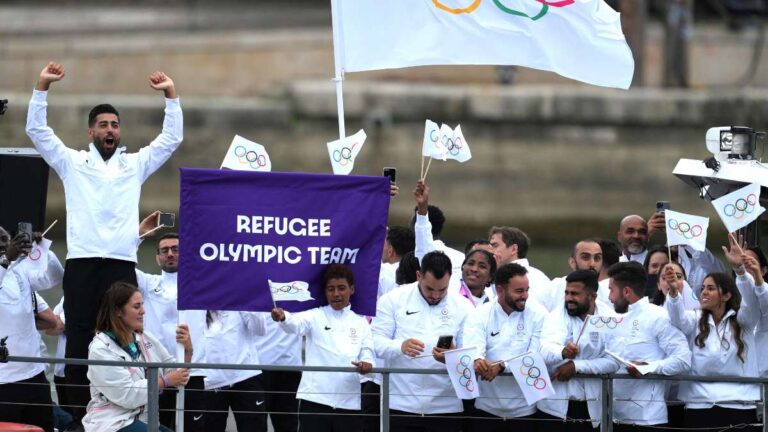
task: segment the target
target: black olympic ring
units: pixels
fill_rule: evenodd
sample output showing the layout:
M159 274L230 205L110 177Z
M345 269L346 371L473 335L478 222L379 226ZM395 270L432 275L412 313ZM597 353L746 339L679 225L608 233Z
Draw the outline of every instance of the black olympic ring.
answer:
M469 366L471 362L471 358L467 355L463 355L460 359L456 366L456 369L459 374L459 381L460 385L466 388L470 392L474 391L474 383L471 377L471 372Z
M606 327L610 329L615 329L623 320L623 318L603 317L598 316L590 318L590 324L599 329L600 328Z
M699 237L703 234L703 227L697 224L692 226L686 222L679 222L674 219L669 219L667 224L669 228L675 231L687 239L691 239Z
M346 146L342 148L333 152L333 159L342 166L346 166L348 164L352 162L352 151L357 144L356 142L351 148Z
M273 293L273 294L277 294L281 295L286 294L295 294L299 292L300 290L299 288L294 285L296 284L293 284L289 285L283 285L279 287L272 287L271 289Z
M736 219L742 219L745 215L754 213L757 202L757 196L754 194L750 194L745 198L740 198L735 201L735 203L724 206L723 211L726 216Z
M247 150L244 146L237 146L234 152L241 164L245 164L247 163L254 169L258 169L267 165L266 155L258 155L255 151L251 150Z

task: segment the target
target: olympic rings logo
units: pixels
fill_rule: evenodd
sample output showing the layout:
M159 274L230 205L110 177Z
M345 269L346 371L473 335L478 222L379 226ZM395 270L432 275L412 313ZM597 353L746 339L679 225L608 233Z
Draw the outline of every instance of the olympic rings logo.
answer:
M234 151L235 155L238 159L241 164L249 164L252 169L259 169L266 166L267 163L265 154L260 155L255 152L256 151L248 150L243 146L242 145L235 147Z
M692 226L686 222L679 222L674 219L669 219L667 223L668 227L672 230L675 231L680 235L687 239L691 239L699 237L703 234L703 230L702 226L697 224Z
M35 247L30 252L27 257L31 260L34 261L38 261L41 257L42 253L40 248L39 247Z
M511 15L525 18L529 18L534 21L539 19L546 15L550 7L564 7L575 3L575 0L530 0L541 4L541 9L536 15L529 15L521 11L507 7L501 0L492 0L496 7L503 12ZM446 12L456 15L463 14L472 14L480 5L482 0L473 0L469 6L456 8L449 7L441 2L445 0L432 0L435 7Z
M276 295L285 295L296 294L303 290L295 282L288 285L284 285L277 287L271 287L272 293Z
M617 328L619 324L623 321L623 318L603 317L598 316L590 318L589 323L594 327L599 329L605 327L609 329L613 329Z
M459 375L459 384L463 387L469 392L473 392L475 388L474 382L471 378L471 372L470 368L471 360L470 356L464 354L460 359L456 366L456 370Z
M346 146L340 149L333 152L333 159L342 166L345 166L352 162L352 152L358 143L354 143L351 148Z
M725 215L734 219L742 219L745 215L754 213L757 202L757 196L754 194L750 194L745 198L738 198L734 204L728 204L722 209Z
M538 390L543 390L547 387L546 380L541 377L541 371L538 367L534 366L535 361L533 357L529 356L525 356L522 360L522 364L520 367L520 371L522 375L526 376L526 384Z

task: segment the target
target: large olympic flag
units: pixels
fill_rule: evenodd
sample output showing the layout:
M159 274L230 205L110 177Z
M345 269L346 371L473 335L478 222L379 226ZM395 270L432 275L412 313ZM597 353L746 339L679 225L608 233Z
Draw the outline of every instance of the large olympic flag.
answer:
M338 176L319 174L251 172L184 168L181 172L180 239L180 253L178 307L182 310L270 311L273 305L270 281L292 281L294 287L308 285L311 301L281 301L280 306L289 311L301 311L325 304L322 275L329 264L338 262L349 265L355 273L355 293L352 298L352 307L356 313L374 316L382 247L384 241L389 201L389 180L385 177ZM288 300L290 291L285 296L275 295L275 300Z
M351 72L428 65L517 65L555 72L563 76L595 85L628 89L634 73L634 60L622 32L619 14L601 0L334 0L338 63L344 72Z

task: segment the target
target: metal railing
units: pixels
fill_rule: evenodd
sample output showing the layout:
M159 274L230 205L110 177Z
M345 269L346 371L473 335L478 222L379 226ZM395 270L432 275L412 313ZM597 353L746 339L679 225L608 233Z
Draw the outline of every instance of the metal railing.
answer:
M285 371L300 372L338 372L357 373L356 367L258 365L195 363L171 363L115 361L80 359L44 358L9 356L8 362L66 364L87 366L94 365L122 367L126 366L147 368L146 376L149 384L146 409L148 416L149 431L155 432L159 430L159 404L158 369L174 368L236 370ZM644 380L690 382L688 381L752 384L761 385L762 405L762 432L768 432L768 403L768 377L762 378L731 376L696 376L682 375L678 376L650 375L634 378L626 374L588 375L584 374L576 374L574 378L601 380L601 393L600 397L601 407L600 432L612 432L614 424L613 413L613 380ZM447 375L447 371L438 369L374 368L371 372L382 374L382 382L380 392L380 420L381 432L390 432L390 379L392 374ZM503 373L511 377L510 373Z

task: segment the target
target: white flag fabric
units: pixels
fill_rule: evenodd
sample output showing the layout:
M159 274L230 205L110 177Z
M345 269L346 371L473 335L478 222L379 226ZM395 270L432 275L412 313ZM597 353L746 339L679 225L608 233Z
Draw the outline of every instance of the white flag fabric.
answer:
M461 130L461 126L459 125L454 129L452 130L448 127L444 125L441 128L441 133L444 132L442 136L443 142L447 152L447 158L455 160L461 163L468 161L472 157L471 152Z
M367 137L362 129L355 134L342 140L337 140L327 143L328 150L334 174L345 175L350 174L354 166L354 162L362 147Z
M760 184L753 183L712 201L712 204L729 232L734 232L746 226L758 218L765 210L759 203L760 195Z
M669 246L680 245L688 245L695 250L702 251L706 250L706 242L709 218L682 213L670 210L665 210L667 243Z
M52 243L51 240L43 238L41 243L33 242L33 246L29 254L18 263L19 268L23 268L27 271L45 271L48 266L48 252Z
M425 129L422 150L422 156L445 161L447 157L447 151L444 145L441 137L442 127L438 127L436 123L428 119L425 121Z
M282 301L297 301L301 302L310 300L314 300L311 296L308 283L303 281L279 282L275 282L268 280L273 299L275 302Z
M507 361L507 365L511 370L529 406L534 404L540 400L555 394L544 360L538 352L529 352Z
M454 389L459 399L473 399L480 396L479 388L474 367L474 359L476 347L469 347L445 352L445 363L447 371Z
M333 0L337 21L339 63L345 72L351 72L428 65L517 65L555 72L563 76L595 85L628 89L634 73L634 60L622 32L619 14L601 0Z
M232 170L270 172L271 170L271 160L264 146L246 139L236 134L233 140L222 163L222 168L228 168Z

